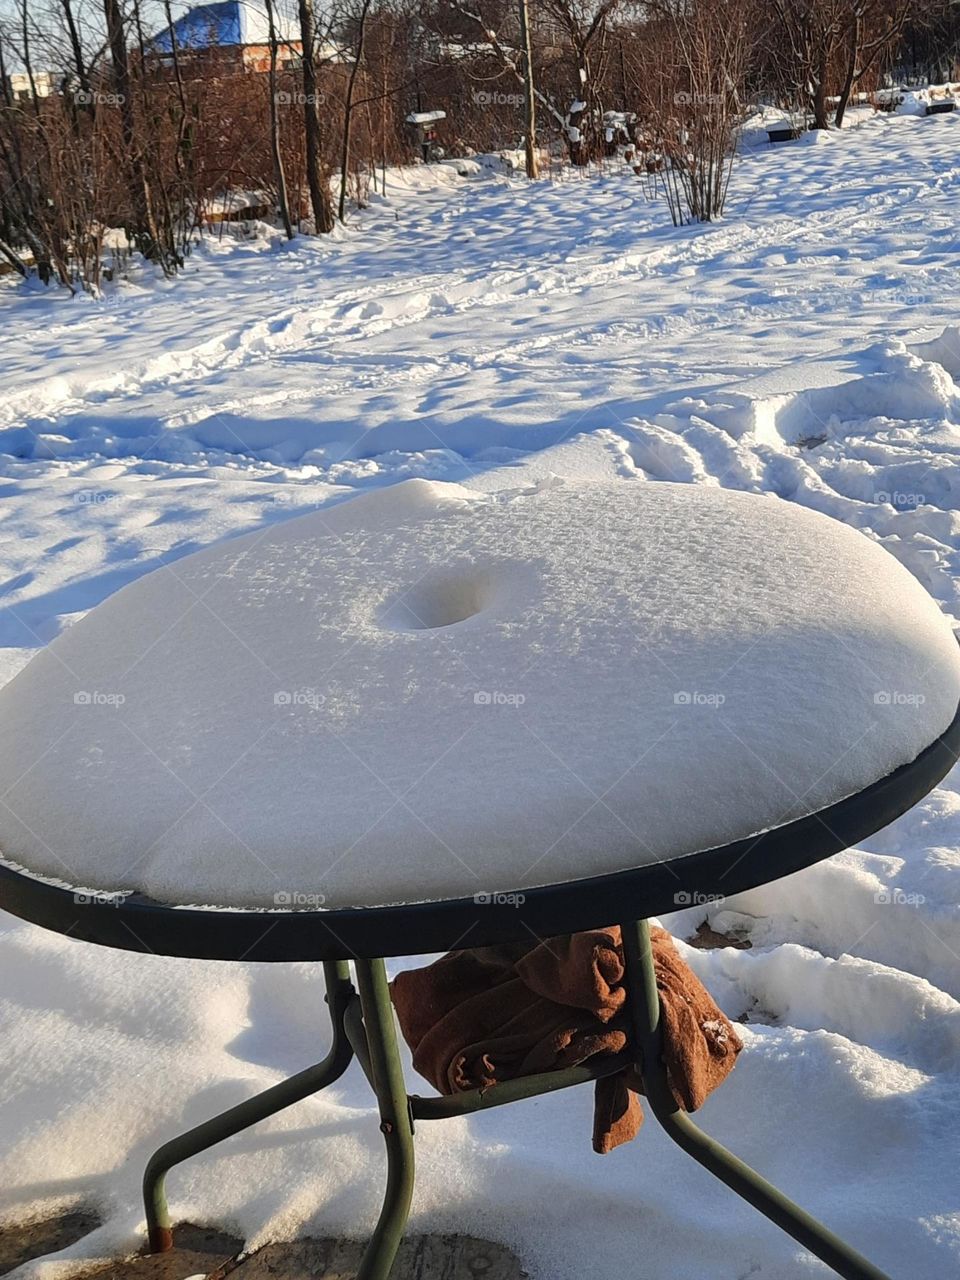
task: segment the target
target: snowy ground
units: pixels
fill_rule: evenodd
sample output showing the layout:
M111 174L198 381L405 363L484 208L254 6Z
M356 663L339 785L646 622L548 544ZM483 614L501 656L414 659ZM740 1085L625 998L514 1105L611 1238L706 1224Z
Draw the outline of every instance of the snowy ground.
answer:
M549 472L713 484L774 493L825 512L883 541L960 620L960 333L956 329L960 117L894 118L744 157L725 223L677 232L635 181L619 176L530 187L494 177L463 181L446 169L413 176L331 242L211 244L176 283L124 285L104 304L50 298L1 283L2 675L8 679L37 647L121 585L174 556L370 487L417 474L480 486L519 486ZM894 1275L941 1280L960 1263L956 1098L960 1080L960 777L956 774L910 814L854 851L711 911L713 925L746 931L752 951L690 952L691 962L732 1017L748 1016L740 1065L703 1113L704 1125ZM137 1186L146 1154L164 1138L321 1056L327 1035L315 967L219 966L99 951L5 919L1 936L0 1222L53 1203L97 1206L105 1226L32 1274L55 1275L73 1260L135 1245L142 1223ZM800 1279L828 1272L674 1150L649 1122L636 1143L602 1159L589 1154L591 1093L582 1090L420 1130L415 1229L467 1230L512 1244L539 1280L606 1274L699 1280ZM358 1070L337 1087L170 1178L175 1214L235 1229L249 1240L368 1230L381 1192L381 1141ZM683 936L706 914L696 907L666 922Z

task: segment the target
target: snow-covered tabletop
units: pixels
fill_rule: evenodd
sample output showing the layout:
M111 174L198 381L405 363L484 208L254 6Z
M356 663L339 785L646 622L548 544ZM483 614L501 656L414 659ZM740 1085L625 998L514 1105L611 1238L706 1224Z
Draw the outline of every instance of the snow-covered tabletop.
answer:
M535 490L483 494L452 485L413 480L225 542L164 566L113 595L45 648L0 693L0 851L5 862L61 883L101 890L137 890L170 904L349 907L444 899L552 884L618 871L729 842L823 809L911 761L949 726L960 700L960 653L947 620L911 574L866 535L776 497L671 483L544 483Z

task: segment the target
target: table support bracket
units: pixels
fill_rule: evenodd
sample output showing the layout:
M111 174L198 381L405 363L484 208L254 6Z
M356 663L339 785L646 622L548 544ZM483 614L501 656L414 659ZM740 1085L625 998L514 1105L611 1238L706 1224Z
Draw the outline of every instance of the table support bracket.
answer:
M846 1280L886 1280L890 1278L720 1144L704 1133L674 1101L662 1053L659 1000L649 926L645 920L622 925L626 985L636 1045L639 1051L638 1068L644 1082L644 1092L655 1117L673 1141L708 1170Z
M344 1030L344 1015L347 1007L356 997L347 962L323 963L333 1035L331 1049L323 1061L173 1138L158 1149L149 1160L142 1180L148 1235L148 1248L151 1253L165 1252L173 1247L173 1234L165 1193L165 1177L173 1167L300 1101L333 1083L344 1073L354 1055Z

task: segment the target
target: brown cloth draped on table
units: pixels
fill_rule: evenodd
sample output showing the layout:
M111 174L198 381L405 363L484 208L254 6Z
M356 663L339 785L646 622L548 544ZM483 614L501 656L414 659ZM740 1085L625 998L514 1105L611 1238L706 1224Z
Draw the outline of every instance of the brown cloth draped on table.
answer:
M400 973L390 986L402 1033L413 1052L414 1067L442 1094L489 1088L503 1081L577 1065L598 1054L616 1054L627 1048L629 1019L625 1008L624 969L619 926L547 939L537 944L511 944L450 953L427 967ZM664 929L651 929L661 1013L663 1047L670 1085L677 1103L687 1111L696 1110L732 1069L743 1042L680 955ZM593 1146L598 1153L606 1153L637 1135L643 1118L637 1093L643 1090L640 1078L631 1068L595 1082Z

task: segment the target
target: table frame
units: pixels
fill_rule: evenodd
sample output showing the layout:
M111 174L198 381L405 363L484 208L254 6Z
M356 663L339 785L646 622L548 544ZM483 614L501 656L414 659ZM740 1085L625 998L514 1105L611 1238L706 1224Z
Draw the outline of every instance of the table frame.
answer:
M577 1067L526 1077L487 1088L448 1096L424 1097L407 1093L384 960L355 960L356 990L346 961L324 963L333 1037L331 1049L323 1061L162 1145L147 1163L143 1185L150 1251L157 1253L173 1248L174 1237L165 1191L165 1176L178 1164L334 1083L356 1057L376 1097L387 1160L386 1190L377 1224L363 1254L356 1280L388 1280L406 1226L414 1187L416 1122L470 1114L577 1085L635 1066L651 1111L672 1140L717 1178L847 1280L890 1280L883 1272L696 1125L674 1100L663 1058L659 1000L649 924L642 919L622 925L626 988L634 1049Z

